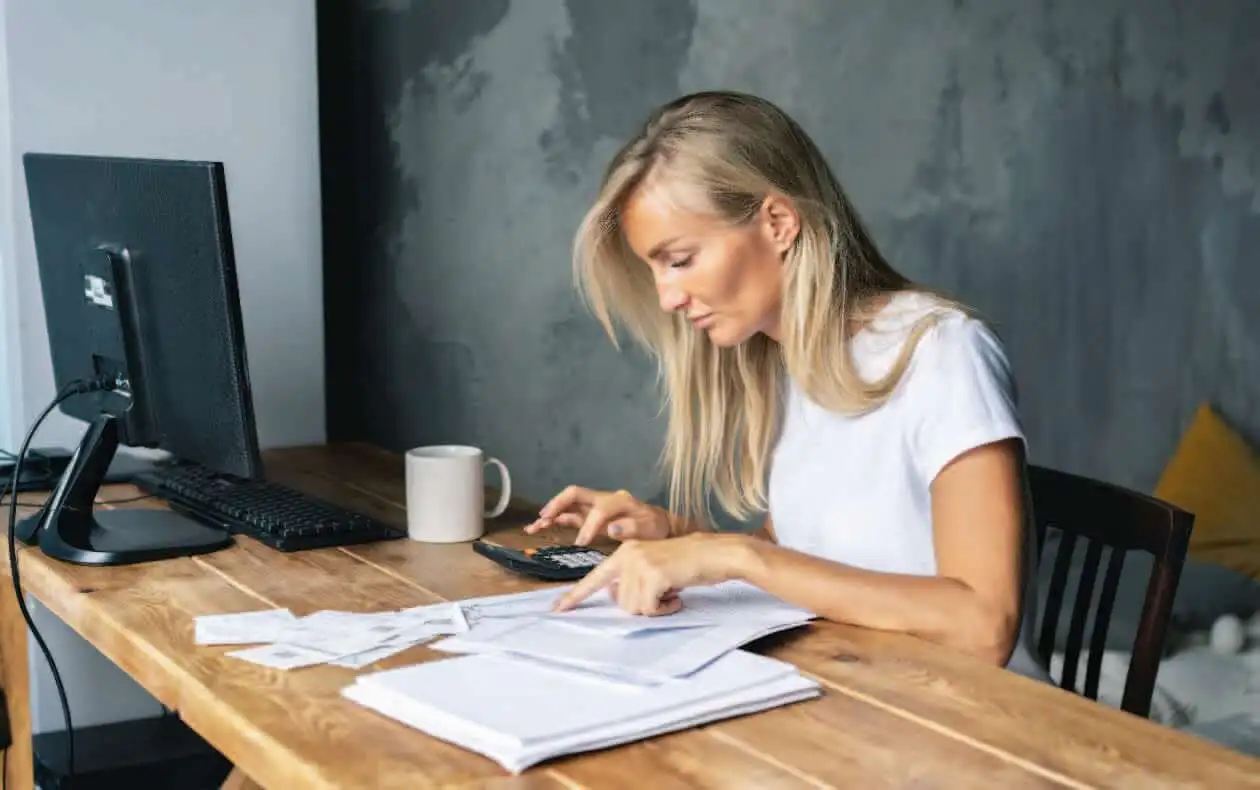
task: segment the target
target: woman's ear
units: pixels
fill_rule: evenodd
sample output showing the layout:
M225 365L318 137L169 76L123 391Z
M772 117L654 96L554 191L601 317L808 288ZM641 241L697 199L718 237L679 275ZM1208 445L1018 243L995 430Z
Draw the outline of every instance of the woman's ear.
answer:
M780 255L784 254L791 248L800 232L800 216L794 204L788 197L773 192L764 199L761 209L762 226L768 240Z

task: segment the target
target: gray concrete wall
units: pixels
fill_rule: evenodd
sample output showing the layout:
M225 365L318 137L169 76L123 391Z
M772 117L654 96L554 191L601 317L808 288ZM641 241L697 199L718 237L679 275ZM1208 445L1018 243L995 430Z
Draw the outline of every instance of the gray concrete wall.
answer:
M659 492L654 470L661 434L651 369L636 353L617 355L574 299L567 260L571 235L611 152L652 107L682 92L717 87L755 91L783 105L817 138L893 261L910 276L955 293L988 314L1007 341L1018 374L1034 460L1150 489L1198 402L1209 398L1254 436L1260 435L1260 52L1260 6L1248 0L1023 1L999 0L691 0L479 0L473 3L377 2L344 19L346 92L336 141L340 209L332 243L353 252L330 260L330 432L399 448L440 440L479 443L511 464L519 492L538 498L569 482Z

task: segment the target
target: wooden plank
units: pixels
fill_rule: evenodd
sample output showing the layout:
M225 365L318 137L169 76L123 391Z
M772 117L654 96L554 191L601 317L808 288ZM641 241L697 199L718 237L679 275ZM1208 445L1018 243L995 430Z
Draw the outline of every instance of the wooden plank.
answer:
M27 628L19 610L8 569L7 546L5 542L6 556L4 562L5 571L0 577L4 589L0 590L0 686L3 690L12 744L4 755L4 789L9 790L30 790L33 786L33 759L31 745L30 692L27 653ZM6 508L0 508L0 514L7 514Z
M253 541L243 538L236 550L201 556L197 560L239 588L249 590L269 604L302 613L330 607L346 611L381 611L438 602L438 598L418 586L407 583L358 560L343 550L323 550L281 555ZM653 786L667 787L676 779L692 782L695 764L707 766L706 780L716 787L728 787L752 777L758 787L798 787L818 785L698 731L688 731L670 737L566 759L563 767L541 766L530 772L556 773L557 778L584 786L590 778L598 787L615 786L614 780L638 784L644 775L652 777ZM504 770L486 758L436 740L381 717L379 721L419 759L427 759L425 779L446 784L490 773L500 773ZM450 657L421 646L377 664L374 669ZM339 687L349 683L353 673L329 666L300 671L311 676L337 671ZM319 702L330 708L354 705L331 694ZM373 761L380 744L365 734L365 742L373 743ZM627 774L621 766L633 763L635 770Z
M832 787L795 767L779 765L749 753L741 744L725 742L709 736L700 730L693 729L659 736L606 751L563 758L553 762L555 773L586 787L614 790L725 790L729 788Z
M1260 760L1045 684L1010 673L996 672L956 653L902 635L828 625L814 629L808 636L785 639L768 653L792 662L854 698L876 705L935 730L1023 763L1036 765L1086 786L1161 788L1260 788Z
M460 790L572 790L575 786L564 783L554 777L538 774L533 774L528 776L496 777L479 780L465 784L453 785ZM235 768L218 790L261 790L263 786L254 782L241 769Z
M721 737L744 745L785 764L801 767L835 787L859 787L871 790L917 787L955 787L979 790L1011 790L1015 788L1060 788L1073 786L941 734L875 706L828 688L824 699L804 705L791 706L711 725L708 729Z

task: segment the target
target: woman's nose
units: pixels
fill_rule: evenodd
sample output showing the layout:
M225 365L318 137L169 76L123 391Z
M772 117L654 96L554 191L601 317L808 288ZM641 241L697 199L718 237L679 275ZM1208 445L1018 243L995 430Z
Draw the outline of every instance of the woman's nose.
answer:
M676 312L682 309L687 304L688 298L685 292L677 287L666 286L659 289L660 299L660 304L663 310L667 312Z

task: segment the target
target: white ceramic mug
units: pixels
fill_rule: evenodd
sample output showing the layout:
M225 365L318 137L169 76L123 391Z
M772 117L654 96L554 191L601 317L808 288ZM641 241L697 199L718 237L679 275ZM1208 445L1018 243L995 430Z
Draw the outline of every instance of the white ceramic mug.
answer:
M510 474L505 464L493 457L486 457L482 450L476 447L453 445L437 445L410 449L405 457L406 496L408 535L413 540L431 543L451 543L472 541L484 535L484 519L497 517L506 510L511 494ZM489 463L496 466L503 481L499 502L489 510L485 510L484 469Z

